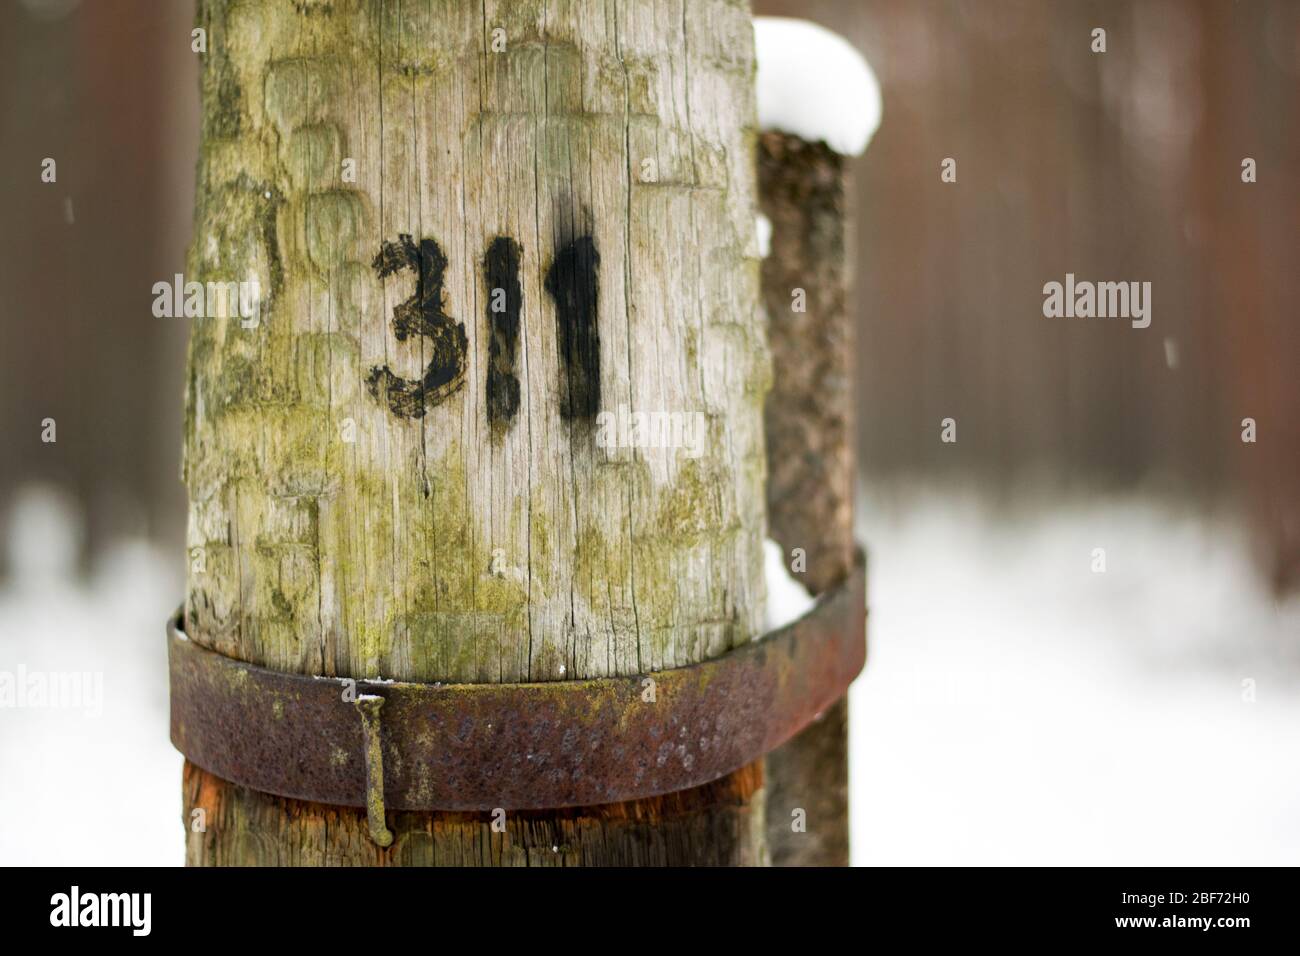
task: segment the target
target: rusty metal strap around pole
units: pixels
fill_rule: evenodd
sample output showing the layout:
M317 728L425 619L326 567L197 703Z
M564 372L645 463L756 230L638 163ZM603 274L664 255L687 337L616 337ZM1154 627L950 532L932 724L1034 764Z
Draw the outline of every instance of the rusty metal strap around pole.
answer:
M433 684L335 679L278 672L229 658L186 639L179 616L168 627L172 743L193 763L222 778L273 795L369 809L375 841L385 845L384 810L520 810L592 805L651 797L708 783L755 760L794 736L844 693L865 662L864 570L861 555L850 577L798 621L710 661L644 675L528 684Z

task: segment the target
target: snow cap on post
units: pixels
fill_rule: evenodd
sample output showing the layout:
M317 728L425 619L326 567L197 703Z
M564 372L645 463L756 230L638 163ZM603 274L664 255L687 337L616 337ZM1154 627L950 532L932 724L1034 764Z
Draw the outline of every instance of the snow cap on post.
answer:
M760 129L780 130L811 142L824 141L836 152L847 155L861 155L881 121L881 99L878 81L861 53L843 37L817 24L797 19L778 17L755 17L754 21L757 67L757 98Z

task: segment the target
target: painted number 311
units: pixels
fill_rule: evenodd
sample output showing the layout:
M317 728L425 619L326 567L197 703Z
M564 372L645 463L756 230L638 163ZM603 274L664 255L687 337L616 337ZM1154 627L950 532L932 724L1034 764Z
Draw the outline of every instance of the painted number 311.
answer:
M469 351L465 325L443 312L443 284L448 261L435 239L400 234L397 242L384 242L371 265L381 279L405 270L416 274L414 293L394 307L390 324L397 340L403 342L413 335L425 339L430 352L425 372L418 380L399 377L388 365L372 367L365 382L371 395L398 417L416 419L463 387ZM557 344L562 369L558 393L561 415L566 418L594 417L599 407L599 337L596 323L598 254L591 236L584 236L567 243L556 254L542 284L555 305ZM520 274L521 248L512 238L498 236L489 245L482 262L489 292L486 311L489 335L486 392L487 416L492 423L508 424L518 412L520 397L516 358L523 302Z

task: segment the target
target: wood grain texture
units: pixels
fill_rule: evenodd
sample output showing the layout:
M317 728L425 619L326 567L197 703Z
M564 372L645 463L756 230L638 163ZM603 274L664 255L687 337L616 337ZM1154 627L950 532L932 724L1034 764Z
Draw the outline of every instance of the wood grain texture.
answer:
M798 547L807 553L807 568L800 578L814 595L824 592L842 580L853 563L853 326L847 306L848 272L844 159L822 143L808 143L793 135L766 131L760 136L758 161L761 207L772 224L771 248L762 268L762 294L769 318L768 337L775 366L780 370L767 399L765 418L769 472L767 492L771 536L788 550ZM805 294L805 311L794 311L792 291L800 288Z
M753 157L752 35L747 3L589 0L471 4L430 0L204 1L197 17L209 38L202 76L204 111L195 229L186 278L202 282L259 279L260 323L201 319L191 336L183 476L189 491L187 628L192 640L237 658L299 673L457 682L541 681L644 673L716 656L758 634L762 621L763 458L762 403L772 375L759 316ZM371 863L363 814L277 800L208 778L187 788L189 805L211 808L207 833L190 832L188 861L302 862L308 843L338 862ZM699 849L714 862L761 862L761 804L752 775L679 796L704 816L679 830L680 850L651 850L641 830L663 805L533 820L542 847L565 825L602 837L571 862L687 861L691 828L718 826ZM601 446L600 412L637 411L701 415L707 432L698 458L676 450ZM398 848L426 831L435 846L402 860L530 861L487 851L476 829L439 814L398 824ZM520 323L510 365L519 382L517 407L505 416L499 375L508 359L487 276L517 274ZM711 817L719 786L746 805ZM486 269L489 250L504 237L513 255ZM354 159L355 183L341 175Z
M769 318L769 340L775 366L781 370L769 395L765 413L769 475L767 494L771 534L788 556L795 547L805 550L807 565L801 578L814 595L835 587L850 570L853 557L853 325L847 305L849 274L844 159L821 143L813 144L780 132L764 132L759 139L759 185L762 210L772 223L771 247L762 269L762 291ZM848 804L848 703L845 697L828 709L817 722L767 756L768 844L774 866L847 866L849 861ZM792 289L806 292L806 312L792 310ZM792 814L802 810L804 829L796 831Z
M848 698L844 697L829 706L819 719L785 744L768 754L765 760L767 821L766 840L771 864L775 866L806 866L845 867L850 864L848 744L849 718ZM795 829L795 811L802 811L802 829Z
M767 864L762 761L705 786L646 800L563 810L510 812L496 819L491 814L391 812L386 817L395 838L390 848L379 848L367 835L364 811L269 796L232 785L186 761L183 786L187 839L187 864L197 866L750 866ZM202 809L206 830L193 829L195 809Z

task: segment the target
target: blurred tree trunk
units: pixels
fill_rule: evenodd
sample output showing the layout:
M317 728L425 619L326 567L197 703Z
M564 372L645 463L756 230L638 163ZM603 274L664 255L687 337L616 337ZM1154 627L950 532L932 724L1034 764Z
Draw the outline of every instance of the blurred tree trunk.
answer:
M196 319L191 343L184 472L189 495L187 630L195 642L285 672L490 684L640 674L720 655L757 635L762 625L763 401L771 375L759 317L754 215L752 36L747 5L724 0L469 4L452 2L206 3L199 10L208 45L202 80L204 115L195 232L186 278L205 283L258 279L257 319ZM188 833L190 864L454 864L756 863L764 860L761 765L702 788L623 806L509 815L506 833L492 833L488 814L390 813L395 842L384 850L369 841L364 810L306 804L241 789L187 766L185 810L205 809L206 831ZM621 410L701 415L699 457L667 449L620 447L602 415Z
M763 212L772 224L771 249L762 266L762 290L769 318L769 338L774 364L780 371L769 394L765 415L769 474L767 497L772 537L780 544L788 567L795 549L803 553L804 569L796 574L815 596L833 588L851 572L854 552L852 423L853 397L853 325L846 305L849 278L844 159L822 143L814 144L781 132L764 132L759 139L759 186ZM768 756L768 840L773 865L847 866L849 862L848 803L848 698L831 705L820 720ZM791 307L795 288L805 291L804 311Z

